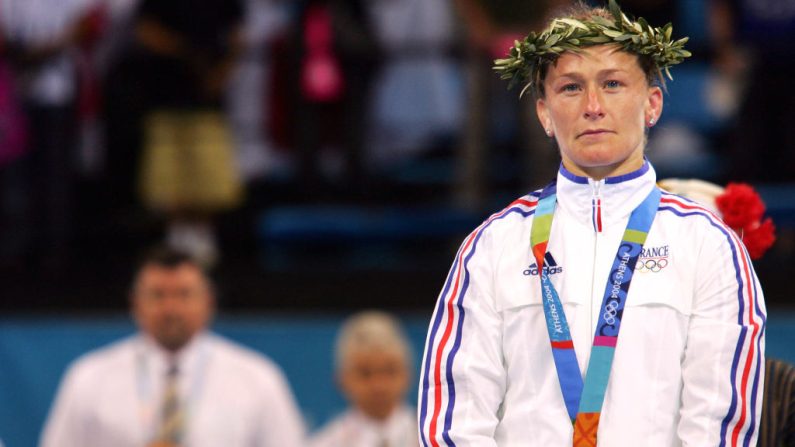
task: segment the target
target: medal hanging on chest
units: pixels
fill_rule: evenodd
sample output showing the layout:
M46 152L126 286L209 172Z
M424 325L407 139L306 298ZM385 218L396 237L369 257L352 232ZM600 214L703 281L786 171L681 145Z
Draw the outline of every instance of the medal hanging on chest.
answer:
M661 193L655 186L641 204L633 210L617 251L605 288L585 379L581 377L570 331L559 295L543 268L556 204L556 186L553 182L542 191L536 210L531 231L531 246L539 271L543 307L556 370L567 411L574 427L573 447L596 447L596 438L600 415L609 378L624 309L635 266L659 206Z

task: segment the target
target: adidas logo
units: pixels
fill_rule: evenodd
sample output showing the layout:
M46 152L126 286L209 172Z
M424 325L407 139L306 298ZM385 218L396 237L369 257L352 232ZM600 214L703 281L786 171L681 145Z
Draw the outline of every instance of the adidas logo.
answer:
M548 275L551 275L563 272L563 267L558 265L551 253L547 252L545 255L544 260L543 272ZM527 269L522 272L526 276L537 276L539 272L537 264L535 263L530 264Z

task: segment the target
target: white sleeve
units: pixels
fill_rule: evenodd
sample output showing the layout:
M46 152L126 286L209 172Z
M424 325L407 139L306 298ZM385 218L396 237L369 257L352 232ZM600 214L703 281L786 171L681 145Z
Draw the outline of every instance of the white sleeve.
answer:
M694 304L689 326L688 339L683 361L683 382L681 416L678 432L683 446L719 445L723 446L756 445L762 404L764 369L764 333L766 314L763 294L749 257L743 245L731 230L723 228L719 238L706 238L697 266Z
M86 398L82 390L83 377L85 373L79 363L69 368L62 381L42 433L40 441L40 447L71 447L89 445L88 439L85 438L85 416Z
M418 417L420 433L420 442L423 447L454 445L458 447L475 446L481 447L496 446L494 434L499 421L498 411L506 389L502 350L502 317L495 309L493 285L494 265L492 243L486 223L467 237L458 252L440 295L428 331L420 380Z
M304 424L288 382L281 371L273 366L266 388L265 399L262 404L257 447L304 447L306 442Z

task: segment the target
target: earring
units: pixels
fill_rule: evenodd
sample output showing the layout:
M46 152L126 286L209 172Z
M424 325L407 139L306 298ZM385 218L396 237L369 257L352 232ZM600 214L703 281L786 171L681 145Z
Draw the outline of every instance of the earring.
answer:
M552 137L552 131L549 129L545 129L545 132L548 137Z
M655 124L655 120L654 118L650 118L648 122L649 126L650 127L654 125Z

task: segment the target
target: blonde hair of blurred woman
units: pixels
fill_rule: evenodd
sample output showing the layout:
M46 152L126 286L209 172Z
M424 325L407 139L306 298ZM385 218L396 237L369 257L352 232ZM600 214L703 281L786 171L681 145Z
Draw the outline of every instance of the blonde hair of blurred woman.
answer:
M356 314L346 320L340 330L336 341L335 364L338 384L345 395L355 407L373 419L382 420L388 418L392 411L402 403L406 394L411 376L410 371L412 367L411 350L405 334L396 318L384 312L372 310Z

